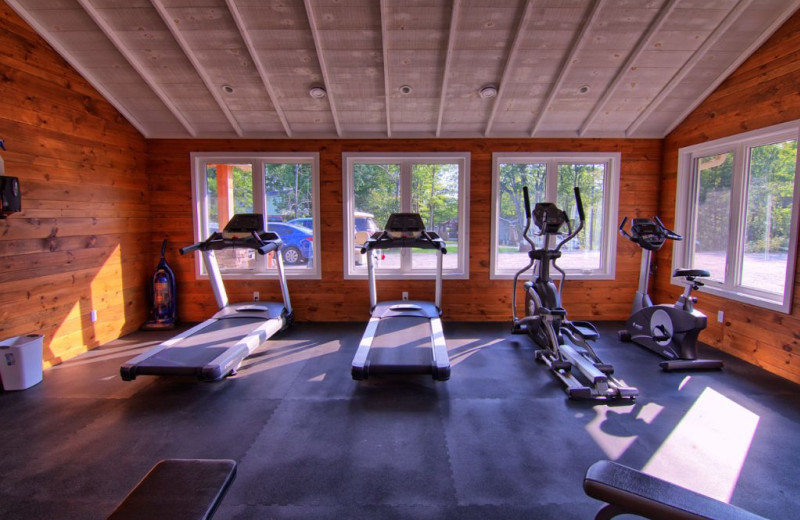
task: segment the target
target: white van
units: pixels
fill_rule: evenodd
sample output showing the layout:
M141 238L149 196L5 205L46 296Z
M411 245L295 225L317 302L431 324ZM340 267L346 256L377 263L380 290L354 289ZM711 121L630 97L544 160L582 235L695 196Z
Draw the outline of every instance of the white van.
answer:
M365 255L360 254L360 250L363 245L370 236L381 229L374 220L374 215L369 213L358 211L354 212L355 230L355 236L354 245L356 250L355 261L355 265L362 265L366 263Z

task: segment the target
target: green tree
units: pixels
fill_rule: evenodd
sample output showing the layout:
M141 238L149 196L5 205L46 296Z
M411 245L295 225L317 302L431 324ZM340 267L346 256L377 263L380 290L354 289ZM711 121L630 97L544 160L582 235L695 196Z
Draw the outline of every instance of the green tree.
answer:
M283 220L306 217L312 217L313 213L312 186L312 173L310 164L302 163L268 163L265 168L265 188L267 192L267 203L270 213L280 215Z
M700 180L698 192L698 216L703 218L696 226L697 247L699 251L707 252L712 251L725 251L727 247L730 212L730 196L732 187L733 171L733 154L727 153L700 158L697 163L697 167L700 174Z
M360 163L354 165L354 174L353 178L355 203L355 211L367 212L373 214L377 223L381 225L385 223L391 213L400 211L401 205L400 164L382 164Z
M796 139L777 143L751 148L747 186L746 241L746 252L777 252L787 249L790 237L797 144Z
M452 220L458 216L458 166L451 164L414 164L412 171L412 191L411 210L420 214L429 229L436 229L437 225Z
M500 165L500 176L498 186L500 201L500 220L508 223L511 229L509 233L512 240L518 241L522 240L522 233L524 229L526 217L524 207L523 187L528 186L531 208L536 203L542 201L546 192L546 164L509 163Z

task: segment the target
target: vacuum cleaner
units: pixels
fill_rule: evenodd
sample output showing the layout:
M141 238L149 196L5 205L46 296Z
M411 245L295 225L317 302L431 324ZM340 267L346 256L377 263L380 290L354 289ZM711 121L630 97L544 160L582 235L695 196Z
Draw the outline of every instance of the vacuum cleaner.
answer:
M167 242L165 238L162 243L160 260L153 275L150 291L151 305L150 317L140 329L145 330L162 330L175 328L176 322L176 285L175 276L168 264L165 257Z

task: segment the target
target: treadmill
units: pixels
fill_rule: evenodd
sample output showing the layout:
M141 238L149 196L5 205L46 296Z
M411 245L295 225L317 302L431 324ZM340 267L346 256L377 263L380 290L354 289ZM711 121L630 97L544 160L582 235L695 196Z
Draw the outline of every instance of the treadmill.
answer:
M426 231L421 216L415 213L394 213L389 218L383 231L376 232L363 245L361 253L367 255L371 312L371 317L352 363L351 373L354 380L365 380L371 375L394 374L431 374L434 380L444 381L450 378L450 364L440 318L442 285L443 256L446 252L445 242L435 233ZM393 248L411 248L434 249L437 257L435 302L401 300L377 303L374 251Z
M180 249L181 255L200 250L219 309L212 317L123 364L120 369L122 380L131 381L140 375L194 376L203 381L216 381L234 373L244 359L274 334L287 328L294 320L280 251L282 242L278 234L264 230L264 220L262 214L235 214L221 233L215 231L208 239ZM245 248L253 250L262 255L274 252L284 302L255 302L229 303L214 251L230 248Z

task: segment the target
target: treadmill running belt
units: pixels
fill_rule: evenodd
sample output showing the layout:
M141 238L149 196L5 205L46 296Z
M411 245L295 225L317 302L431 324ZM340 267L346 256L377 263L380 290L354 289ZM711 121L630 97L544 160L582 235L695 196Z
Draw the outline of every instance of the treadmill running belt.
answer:
M431 326L428 317L404 316L380 319L369 355L371 371L375 371L382 366L396 368L406 366L410 369L423 367L429 370L432 364Z
M156 353L141 364L144 365L165 367L172 366L201 367L211 362L237 342L253 331L255 325L263 323L263 319L242 317L218 320L194 334L171 346Z

